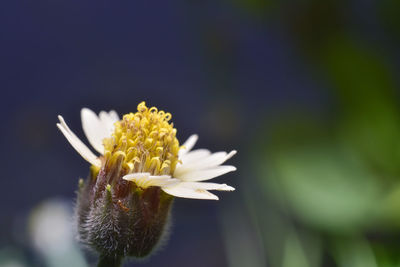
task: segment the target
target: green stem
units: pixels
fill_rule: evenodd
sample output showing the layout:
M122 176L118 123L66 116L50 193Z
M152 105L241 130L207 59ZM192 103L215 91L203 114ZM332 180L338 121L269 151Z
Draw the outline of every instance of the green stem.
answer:
M101 267L120 267L122 263L122 257L118 256L115 257L107 255L100 255L98 265L96 266Z

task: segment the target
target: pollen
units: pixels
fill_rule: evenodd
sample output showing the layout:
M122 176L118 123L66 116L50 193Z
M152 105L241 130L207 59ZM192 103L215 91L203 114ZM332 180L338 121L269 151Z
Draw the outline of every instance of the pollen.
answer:
M171 113L167 113L154 107L148 108L143 101L137 107L137 112L124 115L122 119L114 124L115 127L112 136L103 140L104 150L104 158L106 163L120 162L127 173L142 172L147 172L153 175L171 175L174 171L178 160L179 142L176 137L177 130L173 127L173 123L168 122L172 119Z

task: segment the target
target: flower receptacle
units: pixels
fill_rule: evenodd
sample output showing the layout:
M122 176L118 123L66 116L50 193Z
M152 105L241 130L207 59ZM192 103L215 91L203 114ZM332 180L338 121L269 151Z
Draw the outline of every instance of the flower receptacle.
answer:
M114 168L105 171L104 167L98 173L96 178L92 176L96 173L92 171L88 178L84 181L81 180L78 192L76 212L79 239L86 245L100 253L100 255L113 258L122 258L127 256L138 257L144 257L150 254L164 236L169 217L173 197L165 193L158 187L151 187L144 189L139 188L134 184L120 178L122 169Z

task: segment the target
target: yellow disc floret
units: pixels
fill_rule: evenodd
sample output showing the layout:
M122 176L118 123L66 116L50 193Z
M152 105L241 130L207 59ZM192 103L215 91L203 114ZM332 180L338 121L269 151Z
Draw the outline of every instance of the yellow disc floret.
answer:
M104 155L106 162L115 161L119 158L122 159L122 166L128 173L137 172L148 172L154 175L171 175L175 169L178 159L179 143L176 137L177 131L170 122L172 115L163 111L158 111L156 107L147 108L145 102L141 102L137 108L138 112L124 115L122 119L115 123L115 129L112 137L103 139L105 152Z

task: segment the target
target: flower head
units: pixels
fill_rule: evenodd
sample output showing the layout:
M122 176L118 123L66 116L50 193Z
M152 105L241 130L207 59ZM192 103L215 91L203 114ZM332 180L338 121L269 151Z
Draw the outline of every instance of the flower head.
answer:
M119 164L124 174L121 178L135 183L138 188L145 189L152 186L159 187L168 194L178 197L201 199L219 199L207 190L216 190L231 191L235 189L225 184L209 183L205 181L235 170L234 166L220 165L237 153L234 149L231 153L222 152L212 153L208 150L204 149L191 150L198 139L198 135L192 135L181 147L176 136L177 131L170 122L172 117L170 113L159 111L155 107L147 108L144 101L137 106L137 112L126 114L121 121L115 111L106 112L102 111L98 116L92 111L86 108L82 109L81 116L83 129L90 143L100 156L93 154L87 146L83 144L69 128L63 118L59 116L60 121L57 125L67 139L83 158L92 164L94 169L98 171L102 168L106 170Z
M76 211L79 237L81 241L99 252L102 259L118 262L125 256L143 257L149 254L164 235L164 229L168 221L171 204L174 197L201 199L219 199L208 190L232 191L234 188L225 184L211 183L205 181L235 170L234 166L221 165L234 155L237 151L212 153L204 148L191 151L198 138L196 134L192 136L181 146L176 136L177 131L171 122L171 114L163 111L158 111L156 107L148 108L143 101L137 108L137 112L124 115L121 120L115 111L106 112L102 111L97 115L89 109L83 108L81 112L82 126L89 142L99 155L95 155L69 128L60 115L57 126L79 154L92 165L88 180L80 180L78 194Z

